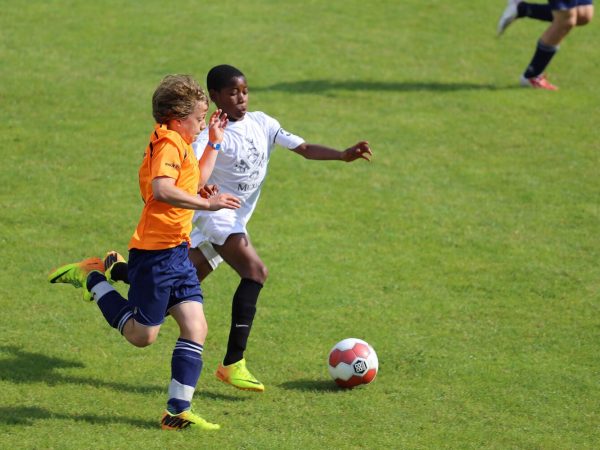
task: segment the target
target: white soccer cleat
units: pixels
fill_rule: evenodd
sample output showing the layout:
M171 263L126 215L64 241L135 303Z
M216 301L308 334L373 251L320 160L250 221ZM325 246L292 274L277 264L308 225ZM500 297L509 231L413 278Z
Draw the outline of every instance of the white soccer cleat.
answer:
M507 5L504 11L499 20L497 27L497 35L501 36L508 26L512 23L517 19L518 11L518 5L524 0L507 0Z

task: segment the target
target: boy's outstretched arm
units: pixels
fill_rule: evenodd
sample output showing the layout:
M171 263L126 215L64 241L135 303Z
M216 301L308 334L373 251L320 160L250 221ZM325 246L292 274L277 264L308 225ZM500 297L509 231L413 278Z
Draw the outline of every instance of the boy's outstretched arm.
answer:
M367 141L361 141L356 144L342 151L316 144L304 143L292 150L307 159L316 160L339 160L347 162L351 162L360 159L371 160L372 152Z
M169 204L169 205L185 209L198 210L210 210L215 211L223 208L232 209L236 209L240 207L240 199L230 194L218 194L205 198L199 195L193 195L177 187L173 178L163 176L152 179L152 189L155 200Z

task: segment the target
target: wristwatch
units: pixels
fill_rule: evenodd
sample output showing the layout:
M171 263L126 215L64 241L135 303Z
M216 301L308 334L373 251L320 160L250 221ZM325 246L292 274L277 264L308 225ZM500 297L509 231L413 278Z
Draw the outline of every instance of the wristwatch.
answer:
M208 141L207 145L213 148L214 150L219 151L221 148L221 144L219 143L215 144L209 141Z

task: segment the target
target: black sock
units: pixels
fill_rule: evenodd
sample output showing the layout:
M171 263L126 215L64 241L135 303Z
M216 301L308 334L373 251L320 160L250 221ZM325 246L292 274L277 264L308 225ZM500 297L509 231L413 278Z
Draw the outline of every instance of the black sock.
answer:
M540 4L522 2L517 5L517 17L521 18L526 17L535 19L539 20L553 22L553 17L551 8L548 3Z
M531 61L524 74L524 78L531 78L536 77L543 73L546 67L547 67L551 60L558 50L559 46L552 46L544 44L539 40L533 57Z
M232 320L226 354L223 363L225 365L229 365L242 360L256 311L256 304L263 285L250 279L242 279L234 295L232 305Z

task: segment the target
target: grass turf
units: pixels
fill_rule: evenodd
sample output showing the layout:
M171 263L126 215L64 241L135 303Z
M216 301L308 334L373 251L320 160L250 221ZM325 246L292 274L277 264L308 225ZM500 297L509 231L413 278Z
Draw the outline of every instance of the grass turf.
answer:
M599 324L598 320L600 184L596 175L600 150L595 135L600 92L593 81L598 73L595 23L571 33L549 70L561 90L556 93L522 90L515 85L545 24L517 21L500 41L494 37L495 23L504 3L385 1L370 6L353 0L342 2L177 2L176 10L162 2L13 2L4 6L0 21L0 116L4 125L0 193L0 240L4 267L0 274L0 335L1 445L7 448L174 448L597 448L600 443L598 428ZM238 392L218 382L212 374L224 352L236 275L224 266L203 282L210 330L205 352L205 369L193 404L207 418L222 424L222 432L197 435L161 432L156 425L166 399L170 354L178 331L168 319L155 346L142 350L128 346L71 287L48 285L44 276L55 265L115 248L123 252L141 211L136 172L151 127L150 98L155 86L166 73L192 73L203 83L206 70L219 63L235 64L247 74L251 90L250 107L276 116L284 127L308 140L341 148L367 138L375 151L373 164L307 162L280 148L274 154L262 199L249 228L255 244L270 270L247 355L250 369L268 386L265 395ZM327 377L326 356L334 342L349 336L364 338L377 349L381 371L373 385L351 391L339 391Z

